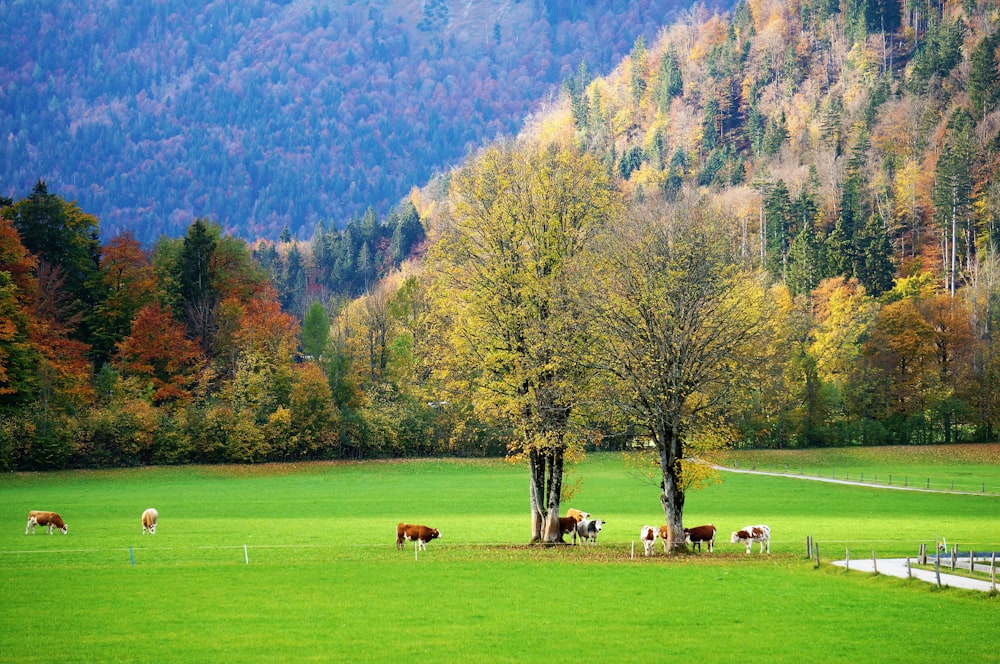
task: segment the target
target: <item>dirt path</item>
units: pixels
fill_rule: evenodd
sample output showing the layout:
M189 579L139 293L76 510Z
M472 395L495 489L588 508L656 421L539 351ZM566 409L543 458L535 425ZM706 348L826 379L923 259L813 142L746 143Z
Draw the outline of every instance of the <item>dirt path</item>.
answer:
M941 489L929 489L913 486L890 485L843 479L828 478L777 472L742 469L723 466L712 464L717 471L726 472L759 475L805 480L878 489L894 490L944 494L986 496L996 497L996 494L971 491L964 491Z
M942 586L990 592L993 587L990 581L974 579L942 572L940 576ZM879 574L885 574L901 578L908 578L907 559L877 559L877 570ZM841 561L833 561L833 565L847 568L853 571L872 573L874 565L872 559L859 559L861 560ZM934 571L912 568L912 577L923 581L936 584L937 580Z

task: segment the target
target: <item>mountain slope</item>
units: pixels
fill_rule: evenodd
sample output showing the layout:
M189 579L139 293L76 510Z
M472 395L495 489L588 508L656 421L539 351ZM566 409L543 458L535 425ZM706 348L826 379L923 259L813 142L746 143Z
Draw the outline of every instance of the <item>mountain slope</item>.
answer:
M678 0L545 0L424 0L321 2L309 0L239 2L182 0L124 6L99 0L77 2L12 2L0 14L0 125L7 133L0 145L0 194L21 198L42 177L53 191L99 217L105 237L126 226L147 243L162 234L178 236L195 216L213 217L230 232L247 238L276 237L284 227L308 238L318 220L340 227L371 205L382 215L408 191L488 138L514 132L534 104L583 61L599 72L617 62L638 36L650 37L677 12Z

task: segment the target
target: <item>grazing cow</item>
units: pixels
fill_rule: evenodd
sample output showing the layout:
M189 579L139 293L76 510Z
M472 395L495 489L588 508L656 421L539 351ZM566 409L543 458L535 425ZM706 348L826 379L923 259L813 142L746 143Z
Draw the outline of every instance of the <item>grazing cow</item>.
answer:
M701 550L701 546L702 542L707 543L709 552L713 552L716 529L713 524L709 524L696 527L684 529L685 543L691 545L697 544L699 553Z
M582 521L591 517L590 513L584 512L571 508L567 510L567 517L572 517L578 522Z
M581 543L596 544L598 534L601 530L605 522L600 519L586 519L577 524L573 540L575 545L578 536Z
M68 534L68 527L58 513L46 511L30 510L26 527L25 534L28 534L29 528L33 535L36 525L40 525L47 528L48 534L52 535L53 529L59 529L63 534Z
M732 533L731 542L734 544L742 542L746 544L746 552L748 555L751 553L753 542L760 542L760 552L764 554L766 546L766 552L770 553L769 545L770 535L770 528L766 525L755 525L753 526L747 526L740 530Z
M158 518L158 514L157 510L153 508L149 508L144 511L141 518L143 534L149 533L155 535Z
M416 545L419 549L426 550L426 543L441 536L438 529L430 528L424 525L414 525L403 523L398 523L397 528L396 541L397 549L404 549L406 540L416 541Z
M657 534L656 529L652 526L646 525L642 527L640 534L640 539L642 540L645 551L645 556L650 556L654 555L655 542Z

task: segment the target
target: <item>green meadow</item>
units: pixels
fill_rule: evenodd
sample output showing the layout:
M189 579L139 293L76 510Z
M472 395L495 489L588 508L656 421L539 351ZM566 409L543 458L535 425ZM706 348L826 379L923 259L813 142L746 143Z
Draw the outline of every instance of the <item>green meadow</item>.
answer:
M719 661L1000 661L1000 597L847 571L824 564L844 553L905 557L941 535L958 544L1000 551L1000 497L910 492L825 484L792 478L723 474L720 482L687 496L686 524L715 523L719 532L714 554L643 557L630 555L641 525L661 523L657 483L614 454L596 454L571 469L570 482L579 480L578 492L563 508L576 507L608 520L596 547L529 547L526 469L499 461L426 460L366 463L154 468L0 476L0 661L379 661L394 658L440 661L638 661L691 658ZM755 522L772 526L772 555L745 555L741 546L729 544L729 532ZM395 525L400 520L438 527L443 535L416 556L412 543L402 552L395 548ZM28 510L58 510L69 524L69 535L23 534ZM956 459L955 466L1000 483L1000 464L986 460ZM142 535L139 516L150 505L161 512L157 535ZM806 536L819 543L823 566L805 559Z

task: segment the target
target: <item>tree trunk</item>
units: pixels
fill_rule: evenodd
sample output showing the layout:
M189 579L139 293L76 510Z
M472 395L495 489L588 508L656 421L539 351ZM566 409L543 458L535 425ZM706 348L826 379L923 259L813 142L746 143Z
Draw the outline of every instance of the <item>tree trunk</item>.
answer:
M663 480L661 484L661 501L664 511L669 536L667 542L668 551L672 553L685 546L683 528L683 509L685 497L682 482L682 471L680 463L681 455L681 444L679 432L674 426L664 431L665 435L660 448L660 463Z
M531 542L536 543L542 541L543 526L545 519L545 513L543 509L544 495L544 462L538 449L530 449L529 454L529 489L532 533Z
M533 449L529 451L530 493L532 524L532 543L544 543L549 544L563 541L559 520L560 501L563 470L563 450L558 448L553 450L543 450Z
M561 488L563 472L563 451L560 447L549 451L546 456L549 460L548 495L548 506L547 521L543 539L547 543L554 543L562 540L562 536L559 519Z

